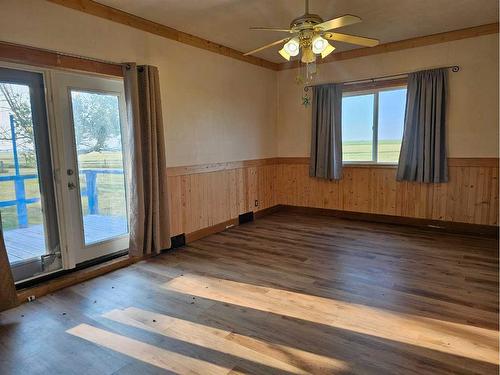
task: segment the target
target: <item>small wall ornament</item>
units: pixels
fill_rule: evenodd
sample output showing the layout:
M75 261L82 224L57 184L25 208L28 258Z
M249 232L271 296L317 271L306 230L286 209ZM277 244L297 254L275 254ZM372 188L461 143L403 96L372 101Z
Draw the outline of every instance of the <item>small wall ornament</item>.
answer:
M302 105L307 108L311 103L311 99L308 93L307 92L303 94L302 99Z

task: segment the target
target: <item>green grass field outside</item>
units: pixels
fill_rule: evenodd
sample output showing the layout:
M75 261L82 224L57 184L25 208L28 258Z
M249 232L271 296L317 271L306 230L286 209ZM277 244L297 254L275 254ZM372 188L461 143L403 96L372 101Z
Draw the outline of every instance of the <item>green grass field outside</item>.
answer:
M97 182L99 205L99 214L113 216L125 216L126 212L126 203L123 196L124 182L124 176L121 174L99 174L97 177ZM123 169L121 156L121 152L93 152L91 153L79 155L79 170L86 169L102 170L109 169ZM1 208L2 220L2 225L5 230L17 228L18 224L16 206ZM0 176L7 176L15 174L14 164L11 152L0 152ZM41 208L40 202L27 205L28 211L28 219L29 225L34 225L43 223ZM0 182L0 201L16 200L13 180L12 181ZM26 198L40 198L38 179L25 180L25 186ZM32 166L28 166L24 163L22 158L20 158L20 172L22 175L31 174L37 174L36 168ZM88 209L87 196L82 196L82 204L84 215L88 213ZM80 183L83 190L86 186L85 175L80 175Z
M349 162L354 161L372 161L372 141L349 141L347 142L343 142L342 148L343 154L343 161ZM391 162L398 163L401 144L401 141L397 140L379 140L378 147L378 162Z

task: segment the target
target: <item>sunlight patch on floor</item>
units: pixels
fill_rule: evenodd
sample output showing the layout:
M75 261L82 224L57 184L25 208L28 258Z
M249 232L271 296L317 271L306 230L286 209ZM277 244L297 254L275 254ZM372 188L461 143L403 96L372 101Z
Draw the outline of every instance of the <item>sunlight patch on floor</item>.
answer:
M283 290L193 274L185 274L163 285L164 289L195 296L298 319L388 340L411 345L495 364L499 364L498 353L498 335L497 331L408 314L352 303ZM491 345L479 344L476 338L480 338Z
M133 307L122 310L116 309L102 315L106 318L124 324L204 347L267 366L292 373L305 373L303 370L288 363L306 365L309 371L335 371L348 369L347 364L342 361L282 345L262 341L258 339L193 322Z
M190 357L133 339L85 324L81 324L66 331L68 333L96 344L123 354L133 358L166 370L184 374L187 373L214 374L227 374L231 369L202 360Z

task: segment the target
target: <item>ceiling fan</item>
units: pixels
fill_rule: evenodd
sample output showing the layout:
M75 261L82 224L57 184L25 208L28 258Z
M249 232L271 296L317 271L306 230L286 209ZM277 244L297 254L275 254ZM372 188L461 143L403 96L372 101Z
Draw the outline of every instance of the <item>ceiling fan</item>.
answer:
M250 30L256 30L280 32L287 32L294 35L276 41L248 52L243 55L250 55L276 45L285 43L279 53L283 58L289 61L292 57L297 56L301 52L301 61L306 64L315 63L317 54L324 58L334 51L335 47L328 42L330 41L336 41L368 47L372 47L378 45L379 41L375 39L345 34L329 31L363 21L359 17L351 15L346 15L326 21L324 21L319 15L309 13L309 0L305 0L305 14L293 20L288 28L258 27L251 27Z

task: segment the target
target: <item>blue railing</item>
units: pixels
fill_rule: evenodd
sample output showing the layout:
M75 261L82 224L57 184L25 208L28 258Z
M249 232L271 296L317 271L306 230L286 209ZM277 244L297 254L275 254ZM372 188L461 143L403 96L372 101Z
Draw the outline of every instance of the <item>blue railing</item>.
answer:
M21 175L17 146L17 142L14 116L10 113L9 117L10 123L11 139L15 174L7 176L0 176L0 182L4 182L13 181L15 190L15 200L0 201L0 208L5 207L16 206L17 210L18 227L23 228L28 227L28 214L27 205L40 201L40 198L26 198L25 181L31 179L38 179L38 174ZM79 171L81 175L85 175L86 183L86 188L81 190L81 196L88 196L88 208L89 214L95 215L99 214L99 207L97 183L97 174L123 174L123 169L83 169ZM4 169L2 163L2 170Z
M24 181L27 179L37 178L37 175L21 175L17 147L17 140L16 136L14 116L9 114L11 137L13 152L15 175L11 176L0 176L0 182L5 181L14 181L15 193L16 200L0 201L0 208L16 205L17 207L18 226L22 228L28 226L28 219L27 204L37 202L39 198L26 199Z
M17 175L4 176L0 176L0 182L14 181L15 191L15 200L0 201L0 208L12 206L16 206L17 210L18 228L24 228L28 227L28 214L27 205L40 201L40 198L26 198L25 183L26 180L34 179L38 179L38 175L34 174L25 175L15 174ZM94 215L99 214L99 205L97 181L97 174L123 174L123 170L119 169L109 169L101 170L87 169L85 170L80 170L80 175L85 175L86 187L81 189L81 195L88 197L88 213Z
M18 225L20 228L24 228L28 226L28 217L27 204L38 202L41 198L26 198L25 187L25 180L38 178L38 175L12 175L10 176L0 176L0 182L10 181L14 181L15 193L16 200L0 201L0 208L12 206L17 206L17 211Z
M86 188L81 190L81 195L84 196L86 195L88 199L88 210L89 214L94 215L99 214L99 205L97 183L97 174L123 174L123 170L119 169L115 169L95 170L87 169L89 170L80 170L80 174L85 175L86 184Z

